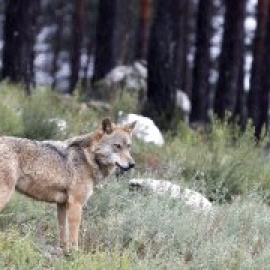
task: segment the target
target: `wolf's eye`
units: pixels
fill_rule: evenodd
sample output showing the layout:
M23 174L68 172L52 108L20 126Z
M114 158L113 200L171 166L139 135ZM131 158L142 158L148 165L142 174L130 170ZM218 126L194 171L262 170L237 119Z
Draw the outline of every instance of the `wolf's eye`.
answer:
M119 144L114 144L114 148L117 150L121 150L121 145Z

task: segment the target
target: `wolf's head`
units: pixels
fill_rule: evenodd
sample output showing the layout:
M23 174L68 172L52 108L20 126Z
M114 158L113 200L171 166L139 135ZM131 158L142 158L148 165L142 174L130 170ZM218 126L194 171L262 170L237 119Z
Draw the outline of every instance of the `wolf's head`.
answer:
M123 125L117 125L113 123L107 118L102 121L100 128L89 135L81 137L76 138L69 143L70 146L79 146L83 147L93 155L95 160L99 165L103 167L118 168L122 171L126 171L134 167L135 163L130 153L131 146L132 132L137 122Z

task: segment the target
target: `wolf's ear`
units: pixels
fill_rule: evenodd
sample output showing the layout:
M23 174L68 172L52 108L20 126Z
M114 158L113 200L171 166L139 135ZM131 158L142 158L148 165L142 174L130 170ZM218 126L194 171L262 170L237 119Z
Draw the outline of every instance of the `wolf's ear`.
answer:
M102 120L102 131L107 134L109 134L113 132L114 126L114 125L109 118L106 118Z
M132 133L132 132L134 129L136 125L137 121L133 121L133 122L126 124L123 126L125 131L130 132L128 133Z

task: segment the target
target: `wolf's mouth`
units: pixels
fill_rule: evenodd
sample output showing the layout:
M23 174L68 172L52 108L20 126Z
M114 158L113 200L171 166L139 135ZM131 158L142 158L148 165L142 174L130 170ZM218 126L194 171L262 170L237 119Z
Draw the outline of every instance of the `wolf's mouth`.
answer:
M132 163L131 163L126 167L122 166L118 163L115 163L117 167L116 174L116 176L122 176L120 175L124 174L124 172L128 171L134 167L135 166L135 162L134 164Z
M128 167L122 166L118 163L116 163L116 165L119 169L122 173L123 172L127 171L133 167L130 166L126 166Z

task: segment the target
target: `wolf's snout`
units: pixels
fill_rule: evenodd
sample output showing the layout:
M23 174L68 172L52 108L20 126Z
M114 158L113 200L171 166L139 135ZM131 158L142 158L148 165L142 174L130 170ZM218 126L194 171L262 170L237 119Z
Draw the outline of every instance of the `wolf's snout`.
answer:
M131 169L135 167L135 162L133 162L129 164L129 169Z
M120 171L127 171L135 167L135 162L130 162L127 166L123 166L118 163L115 164L122 170Z

